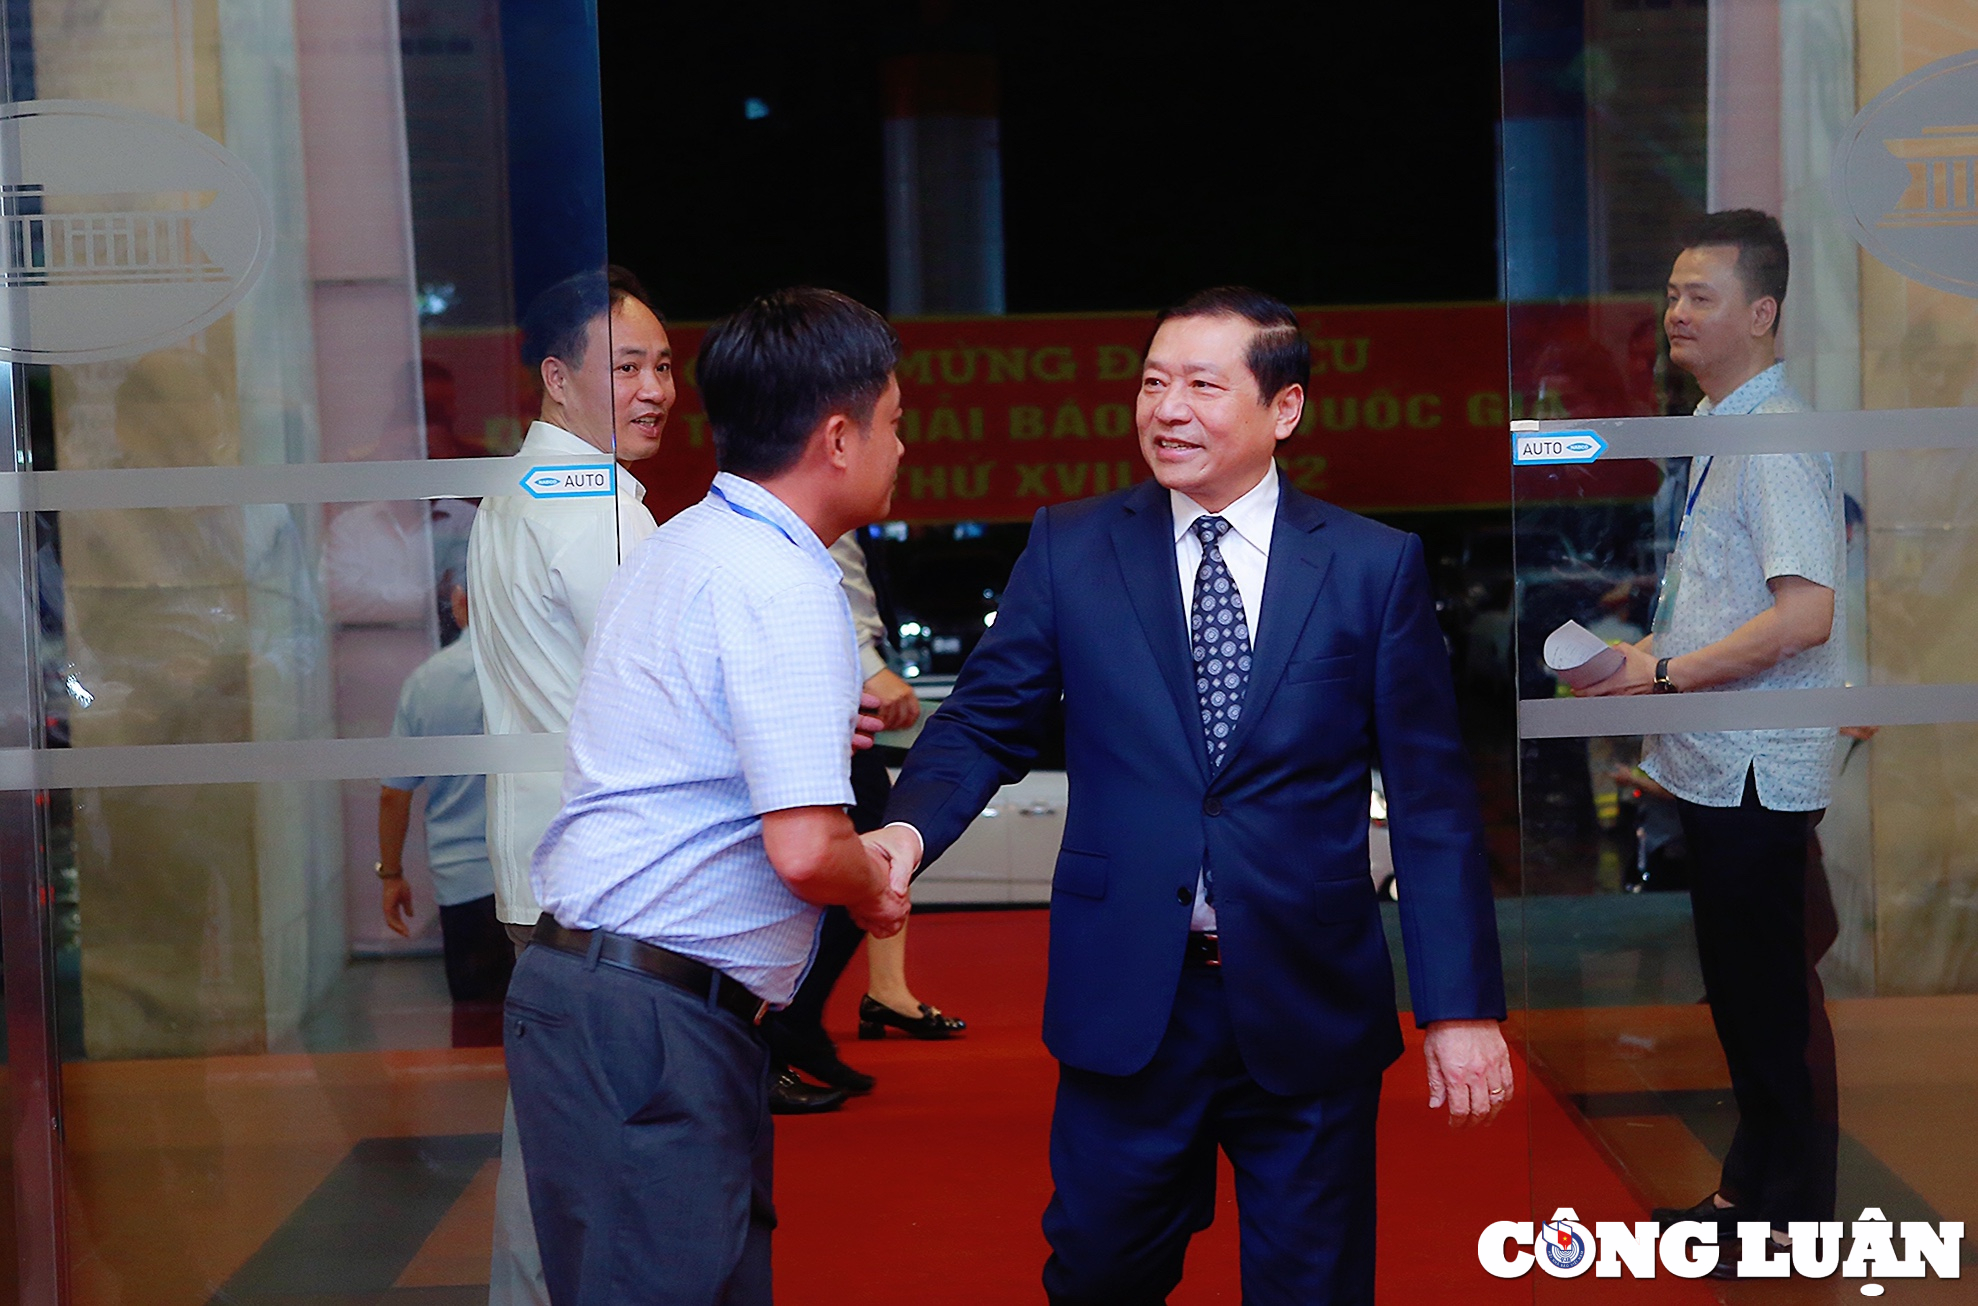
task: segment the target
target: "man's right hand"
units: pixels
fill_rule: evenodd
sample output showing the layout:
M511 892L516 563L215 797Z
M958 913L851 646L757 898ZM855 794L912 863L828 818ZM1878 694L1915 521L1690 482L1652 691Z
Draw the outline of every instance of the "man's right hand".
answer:
M902 929L911 908L906 889L913 869L911 861L896 861L889 843L880 840L875 832L860 836L873 867L876 881L884 885L877 894L861 902L849 905L847 909L854 922L874 938L891 937Z
M890 863L892 888L903 895L907 892L924 850L917 831L904 823L894 823L860 836L869 846L881 849Z

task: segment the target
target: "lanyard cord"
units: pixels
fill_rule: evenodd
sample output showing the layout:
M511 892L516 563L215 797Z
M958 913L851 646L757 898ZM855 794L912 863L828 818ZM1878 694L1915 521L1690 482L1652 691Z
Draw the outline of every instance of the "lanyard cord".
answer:
M1684 516L1685 524L1694 509L1703 486L1711 470L1714 466L1714 456L1706 456L1705 464L1689 494L1686 504Z
M1690 490L1682 519L1679 525L1678 537L1676 543L1676 551L1680 552L1687 535L1692 516L1702 490L1710 472L1714 468L1715 456L1707 456L1702 469Z
M1679 581L1681 562L1693 513L1702 489L1714 464L1714 457L1709 457L1690 489L1674 548L1669 556L1659 588L1655 608L1651 618L1651 626L1655 633L1661 634L1671 617L1672 581Z
M788 530L781 524L761 513L731 499L718 487L711 487L729 508L737 514L769 526L780 534L788 541L801 549L801 544L789 534Z

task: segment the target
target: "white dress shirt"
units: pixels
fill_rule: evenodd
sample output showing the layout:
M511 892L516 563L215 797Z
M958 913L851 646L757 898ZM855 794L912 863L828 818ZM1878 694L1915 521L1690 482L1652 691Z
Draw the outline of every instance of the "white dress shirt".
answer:
M626 562L607 593L569 728L563 806L537 852L534 882L544 909L570 929L605 929L652 943L710 965L772 1004L788 1003L812 959L822 909L798 899L775 872L764 843L762 814L791 808L851 806L850 745L861 680L850 611L838 567L819 538L792 509L759 484L722 472L705 500L676 516Z
M638 480L619 468L614 502L598 498L544 499L516 494L485 499L474 521L468 545L470 622L468 628L489 734L558 733L566 730L576 698L584 654L606 589L622 558L657 529ZM549 772L493 775L488 782L488 851L494 874L498 916L503 922L528 925L540 914L529 880L532 854L561 806L561 774ZM516 459L566 463L579 456L602 460L609 457L571 432L538 420L531 427Z
M1258 484L1217 514L1231 525L1219 542L1220 552L1240 596L1249 638L1254 651L1280 488L1274 461ZM1192 528L1197 519L1210 514L1187 495L1170 490L1178 578L1181 588L1185 628L1191 628L1195 584L1203 553L1202 543ZM1218 925L1215 910L1207 902L1205 881L1199 876L1191 919L1191 931L1214 931Z
M1219 542L1220 551L1241 598L1246 627L1254 650L1280 491L1279 475L1274 461L1257 485L1226 507L1219 515L1231 525ZM1202 544L1191 528L1198 518L1211 514L1184 493L1170 490L1178 581L1181 589L1185 630L1192 622L1195 581L1203 553ZM1216 911L1207 901L1205 878L1199 875L1190 922L1191 931L1214 931L1217 927ZM890 823L910 830L925 845L918 829L905 822Z

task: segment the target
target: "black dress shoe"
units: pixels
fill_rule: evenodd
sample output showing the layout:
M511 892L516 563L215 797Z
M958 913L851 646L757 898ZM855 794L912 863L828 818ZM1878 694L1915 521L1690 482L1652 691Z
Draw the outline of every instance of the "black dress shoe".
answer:
M819 1081L852 1095L862 1095L870 1092L876 1085L875 1077L856 1070L842 1061L833 1049L826 1049L788 1058L790 1066Z
M1736 1238L1736 1225L1740 1220L1750 1218L1742 1207L1735 1205L1719 1207L1712 1193L1690 1208L1654 1208L1651 1213L1653 1219L1665 1229L1673 1223L1684 1221L1715 1222L1719 1228L1720 1245Z
M778 1074L771 1088L769 1106L771 1114L813 1114L837 1110L848 1096L842 1088L823 1087L807 1083L790 1070L785 1069Z
M919 1017L908 1017L866 995L860 1001L858 1036L861 1040L884 1039L888 1027L897 1029L916 1039L927 1040L946 1040L966 1029L966 1021L948 1017L924 1003L919 1004Z
M1743 1256L1742 1240L1734 1237L1729 1241L1725 1241L1725 1235L1720 1232L1720 1247L1718 1264L1705 1277L1718 1280L1733 1280L1739 1278L1738 1266ZM1782 1255L1790 1257L1790 1245L1768 1240L1767 1257L1775 1259Z

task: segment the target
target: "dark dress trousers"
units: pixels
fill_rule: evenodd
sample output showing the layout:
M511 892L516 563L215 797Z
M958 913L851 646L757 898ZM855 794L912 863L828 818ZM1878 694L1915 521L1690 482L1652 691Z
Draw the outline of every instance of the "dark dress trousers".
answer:
M1370 768L1383 771L1415 1019L1502 1018L1505 1008L1494 912L1474 791L1459 733L1445 644L1436 621L1419 540L1280 485L1250 679L1223 765L1212 772L1201 727L1167 491L1147 481L1117 494L1041 510L991 626L910 754L887 813L921 831L930 863L960 836L995 790L1032 766L1049 707L1062 696L1069 792L1066 829L1053 880L1044 1040L1063 1068L1054 1143L1053 1267L1046 1275L1054 1300L1161 1298L1180 1255L1162 1229L1096 1231L1094 1222L1173 1217L1182 1249L1200 1197L1200 1139L1212 1134L1238 1165L1247 1300L1276 1299L1252 1277L1252 1241L1308 1248L1317 1260L1342 1255L1325 1233L1296 1225L1317 1209L1342 1210L1337 1193L1287 1202L1283 1229L1266 1228L1280 1188L1259 1188L1255 1176L1287 1170L1263 1153L1303 1152L1298 1174L1336 1164L1353 1176L1352 1269L1314 1300L1357 1300L1371 1290L1373 1085L1402 1050L1389 957L1368 866ZM1186 1122L1174 1184L1191 1189L1157 1217L1158 1203L1094 1197L1146 1177L1094 1172L1133 1154L1134 1141L1069 1149L1063 1136L1068 1107L1086 1131L1117 1126L1137 1136L1193 1109L1143 1080L1193 1077L1199 1101L1230 1101L1228 1057L1253 1091L1244 1113L1280 1108L1286 1119L1353 1121L1364 1137L1315 1145L1311 1127L1237 1130L1251 1154L1240 1157L1229 1133ZM1198 874L1211 868L1223 965L1208 974L1183 967Z

